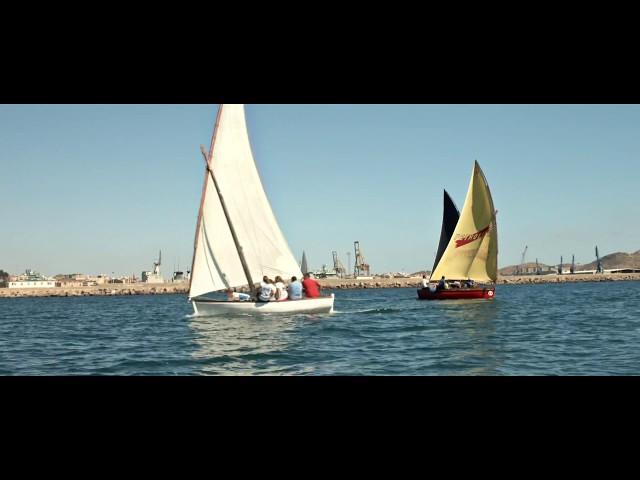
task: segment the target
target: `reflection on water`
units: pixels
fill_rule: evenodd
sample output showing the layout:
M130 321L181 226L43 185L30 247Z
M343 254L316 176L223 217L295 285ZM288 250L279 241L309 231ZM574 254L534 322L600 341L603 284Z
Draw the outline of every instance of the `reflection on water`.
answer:
M296 326L296 317L276 316L250 317L237 316L232 318L216 317L194 317L188 322L196 335L194 340L198 347L196 351L191 354L193 358L199 360L202 365L202 374L254 374L260 371L264 373L264 361L270 356L275 356L286 351ZM270 372L268 368L266 373L278 373L274 370Z
M500 303L498 299L489 301L481 299L473 300L453 300L441 301L437 304L440 308L442 314L455 321L463 321L465 325L474 325L483 324L497 317Z
M496 375L504 362L503 341L496 336L496 322L499 316L501 303L499 299L490 301L480 300L456 301L446 301L439 304L440 312L449 326L455 333L457 338L460 343L460 347L450 359L454 365L464 366L457 374L462 375Z
M201 374L266 375L294 374L298 375L321 374L385 374L389 372L413 374L433 374L432 368L436 366L438 374L471 375L492 375L499 373L504 359L501 340L495 338L496 327L495 322L500 312L500 302L481 300L416 303L413 298L400 298L397 291L384 291L373 295L366 292L353 292L354 301L341 305L342 314L306 316L237 317L231 318L209 317L193 317L188 320L197 346L192 356L198 363ZM446 349L447 355L428 352L433 347ZM416 350L426 353L423 358L413 356Z

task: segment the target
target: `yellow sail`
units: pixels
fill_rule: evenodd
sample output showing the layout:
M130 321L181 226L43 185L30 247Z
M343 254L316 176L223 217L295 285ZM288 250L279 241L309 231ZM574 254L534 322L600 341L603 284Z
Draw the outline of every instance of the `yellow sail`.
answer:
M471 180L464 206L461 212L459 221L448 246L438 265L432 274L432 280L440 280L443 276L448 280L460 280L471 279L481 283L495 283L497 279L497 263L498 247L496 217L496 213L488 184L479 164L475 162Z

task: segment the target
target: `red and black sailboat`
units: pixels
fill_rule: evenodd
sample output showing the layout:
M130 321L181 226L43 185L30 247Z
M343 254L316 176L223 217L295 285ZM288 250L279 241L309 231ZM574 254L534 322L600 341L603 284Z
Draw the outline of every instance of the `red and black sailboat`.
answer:
M449 195L445 190L443 223L440 242L430 282L439 282L439 286L432 286L418 290L418 298L422 300L473 299L491 299L495 297L495 286L497 279L497 257L498 251L496 217L496 213L488 184L479 164L475 162L468 193L463 209L460 213Z

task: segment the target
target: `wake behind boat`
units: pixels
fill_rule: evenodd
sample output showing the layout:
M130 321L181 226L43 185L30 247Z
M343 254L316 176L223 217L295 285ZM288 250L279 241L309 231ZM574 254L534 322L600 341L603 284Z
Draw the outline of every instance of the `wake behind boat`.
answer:
M445 190L443 222L440 243L430 282L439 282L437 286L431 286L418 290L418 299L424 300L491 299L495 298L495 286L497 279L497 261L498 249L496 213L489 187L483 172L476 160L468 192L461 214L457 209L453 201Z
M246 123L244 105L220 105L210 150L202 148L206 166L205 177L196 231L189 298L197 315L284 313L333 313L334 296L297 300L262 302L236 302L211 300L203 297L208 294L248 286L253 299L257 299L256 280L264 277L302 278L302 273L279 227L262 184L251 149Z

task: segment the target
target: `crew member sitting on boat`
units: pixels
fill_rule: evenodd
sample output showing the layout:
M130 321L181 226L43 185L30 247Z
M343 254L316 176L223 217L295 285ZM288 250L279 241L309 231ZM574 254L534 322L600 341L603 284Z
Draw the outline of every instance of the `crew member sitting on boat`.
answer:
M276 291L276 289L273 281L266 276L264 276L258 294L258 301L260 302L267 303L274 299Z
M227 299L229 302L248 301L251 299L250 295L243 293L239 293L237 292L233 289L229 288L226 292L227 296Z
M423 275L422 285L424 289L428 288L429 286L429 282L426 275Z
M446 290L449 288L445 278L443 275L442 277L438 284L438 290Z
M304 281L302 282L306 298L319 298L320 296L321 285L314 279L313 279L309 273L304 273Z
M287 288L283 280L280 276L277 276L275 280L275 285L276 289L275 298L279 302L288 300L288 293Z
M301 300L303 297L303 286L301 282L295 276L291 278L291 282L288 288L289 300Z

